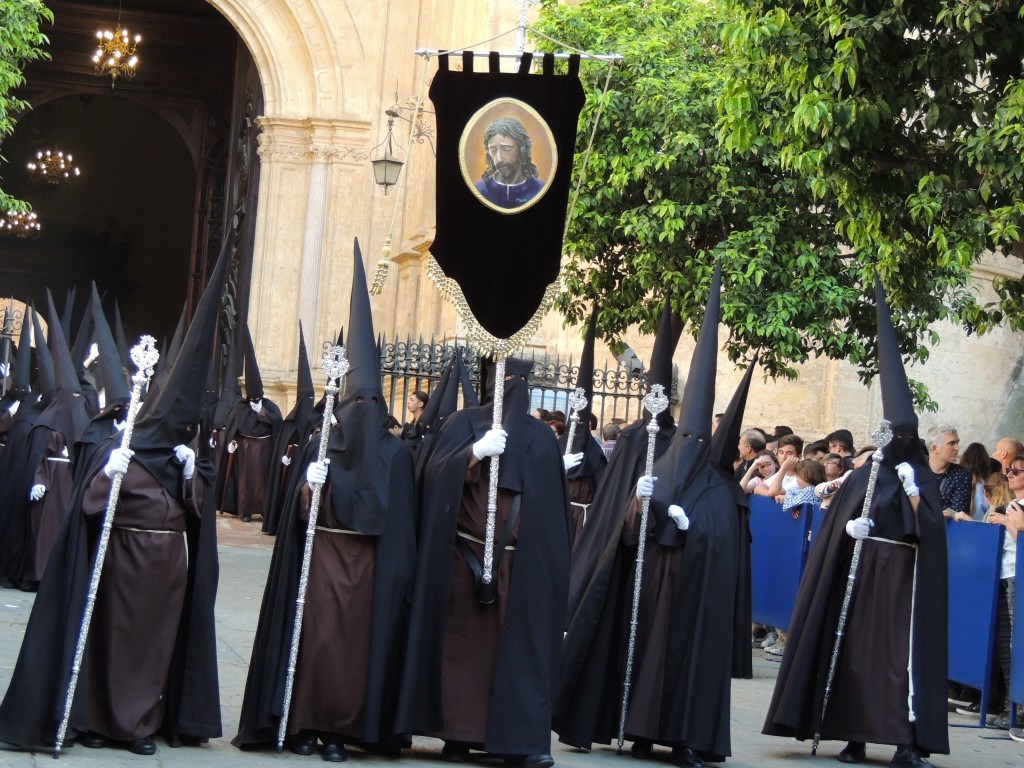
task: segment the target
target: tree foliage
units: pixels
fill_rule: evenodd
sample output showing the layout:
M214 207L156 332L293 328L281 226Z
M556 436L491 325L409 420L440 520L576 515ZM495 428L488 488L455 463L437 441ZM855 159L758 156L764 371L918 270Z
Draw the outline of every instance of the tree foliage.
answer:
M650 328L660 298L671 289L675 308L690 321L700 320L714 258L722 256L724 269L723 322L729 327L728 353L733 360L760 348L762 364L771 375L795 376L793 365L818 355L854 362L866 379L875 373L873 275L877 269L889 292L904 352L909 359L925 360L937 338L928 327L943 318L980 332L1005 319L1024 324L1024 295L1015 281L1000 282L1001 306L981 307L971 289L971 268L986 248L1010 247L1024 226L1020 184L1024 89L1019 82L1024 31L1017 3L954 0L932 2L803 0L601 0L570 6L547 1L539 23L545 33L580 49L623 53L625 61L602 96L604 73L594 65L584 69L588 92L581 142L585 142L600 100L604 106L585 176L566 246L568 291L560 308L577 321L591 299L600 302L603 336L614 341L634 321Z
M53 22L52 12L38 0L0 0L0 143L13 132L17 114L28 108L27 102L11 94L13 90L24 84L23 68L31 61L48 58L48 54L41 48L49 42L40 29L41 22ZM28 209L25 203L7 196L0 185L0 211ZM0 157L0 169L7 159Z

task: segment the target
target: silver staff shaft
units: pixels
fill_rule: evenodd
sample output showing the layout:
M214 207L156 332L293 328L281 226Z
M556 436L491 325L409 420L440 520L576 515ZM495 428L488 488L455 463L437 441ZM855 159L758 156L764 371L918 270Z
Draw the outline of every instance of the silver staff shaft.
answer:
M58 759L67 732L71 711L99 586L122 481L124 473L115 473L112 480L95 560L92 571L83 615L78 634L68 687L65 698L62 718L57 732L53 754L53 759ZM131 350L130 355L138 370L132 379L133 383L125 425L120 446L123 450L129 448L135 421L141 402L141 392L152 376L159 354L155 347L155 337L143 336L138 344Z
M490 457L488 499L484 548L481 579L480 602L492 603L497 590L491 589L493 578L494 545L497 511L497 500L500 463L500 454ZM493 401L492 429L500 429L502 425L505 370L506 366L503 348L499 346L496 356Z
M579 414L588 404L585 391L579 386L568 398L568 402L571 412L565 451L564 455L569 456L572 452L572 448L577 427L580 422Z
M863 540L859 539L855 542L845 590L836 629L836 639L832 650L824 692L819 723L812 740L812 755L816 754L837 666L850 604L863 544ZM889 422L883 419L872 437L877 447L872 456L872 464L864 500L859 518L868 518L877 480L880 465L883 458L883 449L890 443L892 436Z
M282 752L286 734L293 691L307 588L316 527L322 490L322 484L312 484L310 506L296 602L296 610L292 630L283 701L277 736L277 751ZM336 346L324 354L324 369L328 377L325 393L324 410L318 448L317 461L322 462L326 458L334 404L339 388L338 379L344 376L348 369L344 347Z
M631 686L637 632L638 618L650 502L650 498L643 498L641 505L635 575L633 590L629 637L627 649L627 657L620 711L617 750L622 753ZM659 428L656 417L668 406L668 399L663 393L663 386L655 384L644 400L644 405L651 414L651 419L647 427L648 437L644 475L650 476L653 472L656 437Z

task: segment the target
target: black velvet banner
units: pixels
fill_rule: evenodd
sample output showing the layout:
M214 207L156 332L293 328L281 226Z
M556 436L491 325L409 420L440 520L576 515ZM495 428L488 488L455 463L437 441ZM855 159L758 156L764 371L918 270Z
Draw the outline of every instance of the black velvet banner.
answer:
M539 308L547 287L557 279L572 172L578 116L585 98L578 76L579 57L571 58L567 74L554 74L554 56L545 55L541 74L528 73L533 54L525 53L518 73L500 73L498 54L491 53L489 72L473 72L473 54L463 54L463 72L449 69L449 55L443 55L429 92L436 111L437 143L436 235L430 251L448 278L457 282L477 322L494 337L506 340L526 325Z

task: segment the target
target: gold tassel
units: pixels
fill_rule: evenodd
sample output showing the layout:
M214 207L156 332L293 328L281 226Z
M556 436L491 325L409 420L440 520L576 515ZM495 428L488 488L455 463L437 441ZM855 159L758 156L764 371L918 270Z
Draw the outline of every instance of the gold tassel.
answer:
M391 242L390 235L382 249L382 255L377 264L377 270L372 284L369 290L370 295L378 295L382 292L388 273L390 264Z

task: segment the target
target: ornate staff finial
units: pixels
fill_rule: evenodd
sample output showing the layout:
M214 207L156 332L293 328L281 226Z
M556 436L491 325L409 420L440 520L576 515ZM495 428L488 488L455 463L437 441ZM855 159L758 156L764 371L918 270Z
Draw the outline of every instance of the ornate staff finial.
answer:
M585 391L582 387L577 387L574 392L569 395L567 401L572 417L577 417L579 412L587 406L588 402Z
M669 404L669 400L665 393L663 385L659 384L652 384L648 393L643 399L642 404L654 417L666 410Z
M141 376L148 380L153 374L155 366L159 359L159 352L156 348L156 340L153 336L147 335L142 335L140 339L139 343L132 347L129 354L132 361L138 370L134 377Z
M325 351L322 357L322 369L330 381L335 381L346 374L348 372L350 365L347 359L345 347L338 345L334 345L329 350Z

